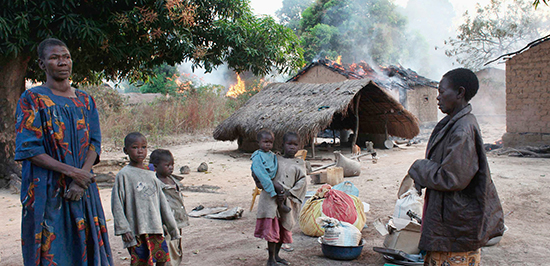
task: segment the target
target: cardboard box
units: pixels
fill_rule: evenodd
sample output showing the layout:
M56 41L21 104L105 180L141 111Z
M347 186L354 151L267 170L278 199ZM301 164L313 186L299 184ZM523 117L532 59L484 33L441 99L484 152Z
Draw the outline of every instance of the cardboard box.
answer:
M324 184L326 183L331 185L332 186L336 185L344 181L343 168L341 167L330 167L330 168L312 173L310 175L312 185L313 184Z
M322 170L310 174L311 182L313 184L323 184L327 183L327 170Z
M392 221L391 219L388 225L389 233L386 237L384 241L384 247L403 251L409 254L417 254L421 251L418 248L418 246L421 234L420 230L421 228L420 224L419 224L414 221L409 221L402 219L395 219ZM403 220L405 221L398 221Z

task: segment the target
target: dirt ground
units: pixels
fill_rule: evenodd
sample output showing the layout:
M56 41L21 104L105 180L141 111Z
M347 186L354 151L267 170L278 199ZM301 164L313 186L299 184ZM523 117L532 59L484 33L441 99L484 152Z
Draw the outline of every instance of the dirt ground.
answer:
M193 171L181 182L187 186L213 185L222 187L217 193L187 192L185 200L187 212L200 204L206 207L223 206L233 207L239 206L245 209L242 219L227 221L202 218L190 218L190 226L185 229L185 265L265 265L267 254L265 241L253 237L256 209L249 211L251 196L254 184L250 175L250 155L238 152L236 143L215 141L208 137L201 141L177 146L163 147L171 150L176 158L176 174L181 166L189 165ZM550 168L548 159L519 158L489 154L490 167L506 216L505 222L509 229L499 244L481 249L483 265L550 265L550 222L550 182ZM281 252L281 256L295 265L384 265L384 259L371 248L381 246L384 238L373 228L373 221L380 217L386 217L392 214L400 181L413 161L424 156L426 141L419 144L378 151L379 159L375 165L367 156L361 161L362 171L360 176L345 179L354 183L360 190L360 199L370 205L370 210L367 214L367 227L362 232L366 244L359 259L351 261L334 261L324 257L316 238L304 236L298 226L293 230L294 252ZM20 230L21 208L19 196L1 189L0 224L0 265L22 265L20 246ZM129 265L129 254L122 246L122 239L114 235L112 216L110 209L111 190L103 187L100 191L107 220L112 251L116 265ZM495 125L481 124L486 144L500 138L504 132L504 124ZM123 152L114 150L102 154L103 161L124 158ZM208 173L200 173L195 170L201 162L208 162L209 168ZM333 159L332 153L318 152L324 158ZM308 190L316 190L319 186L308 183ZM312 162L316 164L328 164L330 160ZM349 150L343 150L344 154L349 156Z

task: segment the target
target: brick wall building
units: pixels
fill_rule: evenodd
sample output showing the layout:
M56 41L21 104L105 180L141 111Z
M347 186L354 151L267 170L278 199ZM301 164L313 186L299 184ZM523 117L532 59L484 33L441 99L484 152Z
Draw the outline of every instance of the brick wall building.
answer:
M506 61L506 132L503 137L504 145L510 147L550 145L550 38L536 43L522 52L517 54L510 59Z

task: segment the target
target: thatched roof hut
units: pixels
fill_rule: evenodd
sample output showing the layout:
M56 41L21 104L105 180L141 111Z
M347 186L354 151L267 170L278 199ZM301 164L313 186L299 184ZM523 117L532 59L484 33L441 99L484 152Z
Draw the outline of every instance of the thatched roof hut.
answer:
M326 83L339 82L349 79L368 79L387 89L405 108L419 119L420 123L427 124L432 124L438 121L437 94L438 83L434 81L421 76L413 70L405 68L399 65L391 65L387 67L380 66L372 67L367 63L363 61L359 63L349 64L340 64L325 58L314 61L302 69L294 76L286 82L321 83Z
M336 83L313 84L309 83L271 83L250 99L247 103L228 118L218 125L213 134L215 139L223 141L239 140L239 149L246 150L241 147L242 140L254 140L258 131L264 128L272 129L276 136L276 147L280 144L283 134L288 131L293 131L299 134L306 143L314 137L321 131L327 128L336 129L355 129L357 118L356 106L358 105L359 127L359 133L386 134L386 128L389 135L407 138L412 138L419 133L419 124L417 118L408 111L384 89L369 79L349 80Z

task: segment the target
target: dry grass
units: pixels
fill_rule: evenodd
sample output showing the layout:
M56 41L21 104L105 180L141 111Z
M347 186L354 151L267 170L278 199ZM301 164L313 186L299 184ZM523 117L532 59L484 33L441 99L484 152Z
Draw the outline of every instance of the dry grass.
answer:
M228 117L246 101L249 95L244 95L240 98L235 99L226 97L220 93L220 88L213 86L196 88L176 96L165 99L160 99L152 103L143 103L136 105L123 105L123 100L121 96L108 87L83 87L95 98L100 116L100 122L102 130L103 144L113 147L121 147L125 135L131 132L138 131L147 136L149 144L153 146L160 146L168 144L176 144L174 136L193 134L203 137L207 134L211 135L212 130L222 121Z

